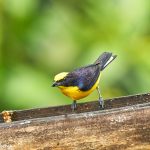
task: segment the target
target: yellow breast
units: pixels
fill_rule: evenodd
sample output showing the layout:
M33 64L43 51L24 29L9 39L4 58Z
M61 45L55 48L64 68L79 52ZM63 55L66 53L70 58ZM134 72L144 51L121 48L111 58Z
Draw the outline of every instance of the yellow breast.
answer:
M74 100L78 100L83 98L87 96L94 91L97 87L99 83L100 77L100 75L98 79L91 89L87 91L83 91L79 90L80 89L76 86L73 86L69 87L59 86L59 87L63 94L69 97Z

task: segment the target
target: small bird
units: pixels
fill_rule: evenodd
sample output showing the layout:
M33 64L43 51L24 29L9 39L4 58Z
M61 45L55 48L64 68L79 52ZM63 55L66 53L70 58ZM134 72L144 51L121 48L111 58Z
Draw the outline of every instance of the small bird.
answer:
M99 104L100 108L104 109L104 102L100 92L99 84L101 72L105 69L105 67L113 61L117 56L118 55L113 55L112 53L108 52L103 52L94 63L87 66L76 69L74 71L70 72L64 72L57 74L54 78L54 82L52 86L53 87L58 87L64 95L65 95L71 98L73 101L71 107L74 111L77 107L76 100L82 99L83 98L87 96L91 93L96 89L97 89L99 97Z

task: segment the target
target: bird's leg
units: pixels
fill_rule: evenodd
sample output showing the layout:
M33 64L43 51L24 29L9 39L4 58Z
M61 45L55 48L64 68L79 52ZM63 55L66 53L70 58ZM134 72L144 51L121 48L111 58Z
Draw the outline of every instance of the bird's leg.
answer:
M74 111L77 107L77 105L76 100L73 100L73 102L71 106L72 110Z
M103 110L104 106L104 101L101 95L99 86L98 85L97 89L99 97L99 101L98 99L100 108L102 108Z

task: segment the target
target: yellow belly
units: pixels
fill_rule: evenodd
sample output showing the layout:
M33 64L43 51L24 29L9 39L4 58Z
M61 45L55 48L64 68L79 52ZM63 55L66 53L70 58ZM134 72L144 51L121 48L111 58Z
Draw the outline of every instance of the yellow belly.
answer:
M74 100L78 100L83 98L87 96L94 91L97 87L99 83L100 78L100 76L94 85L91 89L87 91L83 91L79 90L80 89L76 86L73 86L69 87L59 86L59 87L63 94L69 97Z

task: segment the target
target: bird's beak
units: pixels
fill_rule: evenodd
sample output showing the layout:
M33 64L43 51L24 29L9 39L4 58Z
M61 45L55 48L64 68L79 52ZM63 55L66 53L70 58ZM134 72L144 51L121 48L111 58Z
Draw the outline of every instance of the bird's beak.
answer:
M52 85L52 87L54 87L58 86L56 82L55 81Z

